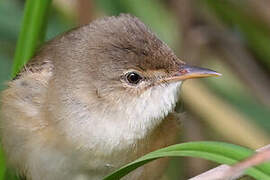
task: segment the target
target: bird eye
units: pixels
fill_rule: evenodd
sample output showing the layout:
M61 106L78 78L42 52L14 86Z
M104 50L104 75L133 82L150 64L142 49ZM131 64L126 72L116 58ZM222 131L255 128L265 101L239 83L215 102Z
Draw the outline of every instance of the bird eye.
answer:
M132 84L138 84L142 78L140 75L134 72L131 72L127 74L126 77L127 81Z

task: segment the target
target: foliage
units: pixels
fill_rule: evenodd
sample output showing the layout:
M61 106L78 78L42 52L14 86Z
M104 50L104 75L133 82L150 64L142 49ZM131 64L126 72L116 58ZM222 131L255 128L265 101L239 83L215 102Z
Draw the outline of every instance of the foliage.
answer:
M248 157L252 155L255 152L250 149L235 145L226 143L216 142L206 142L200 141L202 142L191 142L174 145L161 149L152 152L126 165L115 172L104 178L104 180L115 180L119 179L124 176L130 172L143 165L159 158L166 157L181 157L185 156L202 158L223 164L227 164L231 165ZM258 179L270 179L270 163L266 163L257 167L253 167L247 170L246 174Z

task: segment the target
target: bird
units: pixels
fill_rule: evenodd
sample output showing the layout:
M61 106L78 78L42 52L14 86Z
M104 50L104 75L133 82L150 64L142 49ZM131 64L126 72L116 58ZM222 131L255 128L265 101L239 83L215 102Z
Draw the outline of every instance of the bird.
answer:
M215 76L220 76L217 72L209 69L188 65L183 61L141 21L137 17L127 14L122 14L117 16L104 17L60 35L44 44L30 60L15 78L7 83L7 87L1 94L1 144L6 157L8 167L13 169L18 175L28 180L99 180L120 167L154 150L177 143L179 128L179 123L174 113L174 108L179 98L182 82L188 79ZM137 169L123 178L131 180L144 179L148 180L160 178L167 163L167 159L159 159Z

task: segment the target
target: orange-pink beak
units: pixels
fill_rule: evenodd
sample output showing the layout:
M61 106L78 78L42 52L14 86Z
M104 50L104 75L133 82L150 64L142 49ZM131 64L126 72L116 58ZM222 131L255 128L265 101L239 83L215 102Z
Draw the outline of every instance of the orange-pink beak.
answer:
M166 81L180 81L188 79L199 78L215 76L219 76L223 75L215 71L205 68L204 68L193 66L188 65L184 64L185 65L181 65L178 72L173 76L166 79Z

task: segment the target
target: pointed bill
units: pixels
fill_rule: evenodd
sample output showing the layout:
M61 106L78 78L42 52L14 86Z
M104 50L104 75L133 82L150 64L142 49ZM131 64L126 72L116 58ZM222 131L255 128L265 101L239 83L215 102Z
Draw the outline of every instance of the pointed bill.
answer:
M187 64L180 66L179 71L173 76L166 79L168 81L180 81L190 79L199 78L210 77L215 76L215 77L223 75L215 71L205 68L198 67L194 66L186 65Z

